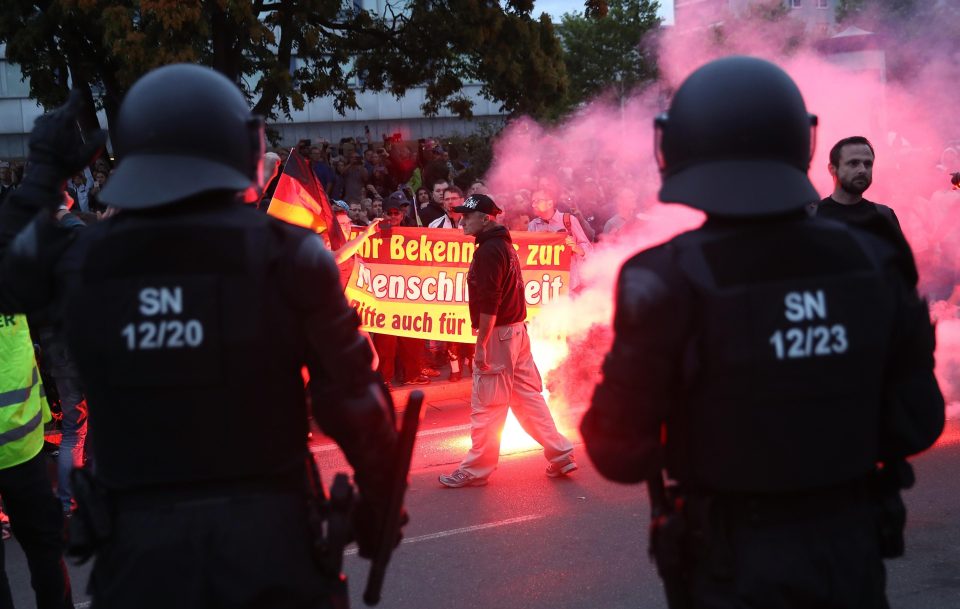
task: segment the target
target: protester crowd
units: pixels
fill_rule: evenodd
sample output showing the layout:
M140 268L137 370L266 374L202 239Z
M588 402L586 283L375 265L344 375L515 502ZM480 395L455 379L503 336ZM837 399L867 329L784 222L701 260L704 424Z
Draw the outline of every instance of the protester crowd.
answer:
M402 200L402 210L415 226L429 227L430 222L444 215L443 194L446 188L456 186L465 197L475 193L489 194L505 211L505 224L512 230L544 230L555 215L563 224L551 230L565 230L574 236L578 249L590 249L585 244L597 242L636 222L638 208L647 202L637 200L636 193L623 188L624 181L606 171L588 166L576 171L558 171L552 167L529 179L529 183L508 192L489 188L470 164L460 160L461 155L456 147L445 148L434 139L373 142L361 137L343 139L338 145L322 140L301 139L294 149L309 162L320 183L331 200L343 200L350 208L350 217L355 225L365 225L375 218L385 218L384 202L392 195ZM283 164L290 153L290 149L281 148L274 150Z
M337 145L323 140L301 139L292 150L277 149L273 152L283 164L291 152L307 159L318 181L333 203L338 216L347 216L351 226L362 227L381 221L380 227L406 227L459 228L461 216L452 209L472 194L489 194L506 211L504 223L510 230L565 232L573 255L570 290L576 291L580 288L579 268L595 242L620 230L636 221L635 201L628 191L608 205L605 188L614 189L587 175L578 175L582 182L553 180L549 178L534 179L529 188L508 193L492 191L468 163L461 162L459 151L452 147L445 148L431 138L408 142L389 139L374 143L362 138L345 138ZM472 366L472 346L376 334L371 336L380 358L380 372L390 385L423 385L442 378L458 382ZM261 200L261 208L269 205L276 177ZM349 276L350 263L342 262L344 277Z
M97 215L101 215L106 212L107 206L99 202L99 194L114 170L112 160L103 156L70 178L65 187L65 200L64 204L68 210L79 217L83 222L95 221ZM2 205L8 194L19 186L23 179L25 164L21 161L0 160L0 205ZM93 214L85 217L81 214Z
M570 290L580 290L579 267L595 245L643 223L649 200L625 185L629 181L589 163L573 171L557 166L548 157L540 160L542 171L530 176L526 183L509 191L490 187L453 147L445 148L435 140L369 142L366 138L345 138L338 145L321 140L301 139L293 149L278 148L266 154L267 184L257 206L266 211L283 167L291 152L304 156L327 194L345 232L353 230L353 237L367 237L388 226L458 228L461 216L452 209L473 193L490 195L504 211L502 223L511 231L565 232L572 253ZM381 372L388 385L423 385L438 381L459 381L472 370L473 345L372 334ZM63 362L59 344L40 356L52 397L61 403L56 415L64 432L60 468L61 502L66 513L70 508L68 469L83 462L87 412L83 395L61 371L71 363ZM66 183L64 203L58 216L64 226L77 229L98 220L108 210L97 197L113 171L112 161L101 157ZM24 162L0 160L0 206L23 179ZM960 188L960 174L955 174L953 188ZM344 280L349 276L350 264L346 264ZM52 363L50 355L62 360ZM0 524L6 518L0 510Z

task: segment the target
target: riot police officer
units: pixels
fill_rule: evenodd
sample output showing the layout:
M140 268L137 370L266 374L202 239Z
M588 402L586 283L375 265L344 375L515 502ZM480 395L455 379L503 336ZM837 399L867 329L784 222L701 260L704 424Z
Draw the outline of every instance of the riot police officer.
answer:
M819 197L807 178L816 118L808 114L798 87L779 67L755 58L729 56L697 69L678 90L667 113L656 119L658 158L663 178L660 200L685 204L707 213L703 226L631 257L621 269L616 290L615 338L581 429L589 456L605 477L628 484L647 480L654 509L651 546L672 607L886 607L882 558L901 553L904 512L898 489L913 482L905 457L931 446L943 428L944 403L933 372L934 335L926 305L917 295L899 245L875 233L806 215L803 208ZM675 483L664 488L662 468Z
M64 179L90 159L103 138L95 133L83 144L75 127L78 98L38 120L30 142L30 172L24 188L13 196L0 223L0 235L6 238L39 212L7 249L0 286L0 310L30 310L52 300L61 306L70 345L87 386L96 472L87 498L96 555L90 588L95 607L326 607L337 583L321 575L307 491L307 402L321 428L339 443L354 469L360 492L356 526L361 555L372 553L388 484L389 460L396 441L393 411L371 364L371 350L358 332L358 319L341 294L335 262L316 234L284 223L239 203L238 193L258 183L263 152L263 121L251 112L237 86L215 71L193 65L172 65L155 70L138 81L125 97L116 120L115 147L121 161L100 199L121 212L77 236L64 233L50 223L50 210ZM306 390L300 371L305 365L312 380Z

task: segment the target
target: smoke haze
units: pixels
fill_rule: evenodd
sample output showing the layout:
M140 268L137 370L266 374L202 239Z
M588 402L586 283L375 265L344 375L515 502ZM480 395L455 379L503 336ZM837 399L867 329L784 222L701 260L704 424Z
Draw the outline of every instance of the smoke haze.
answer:
M511 123L496 141L494 163L488 176L489 188L509 214L530 214L528 200L515 199L515 193L547 186L555 192L561 212L566 200L579 205L586 215L604 219L616 212L616 193L629 192L636 204L637 220L611 239L603 235L581 271L585 287L579 297L546 309L533 325L535 353L556 404L585 404L598 378L600 363L610 344L614 284L620 265L633 254L701 224L704 215L679 205L665 205L656 201L659 180L653 155L652 118L666 107L668 95L693 70L716 57L743 53L773 61L787 71L799 85L810 112L819 116L818 136L809 176L822 197L834 190L827 168L829 148L839 139L853 135L865 135L876 149L873 184L864 197L893 207L915 252L920 274L920 290L929 300L938 324L937 374L948 402L960 401L960 290L956 290L960 211L960 191L950 191L948 171L960 171L960 167L937 166L950 137L940 124L956 105L955 62L948 56L927 63L912 74L908 85L884 81L886 61L876 52L829 56L817 50L794 20L788 18L775 22L755 19L725 23L723 36L707 36L702 30L686 35L671 28L658 33L662 81L640 92L620 106L600 97L559 126L546 127L524 118ZM927 43L922 38L897 41L896 54L907 56ZM566 342L556 339L565 330Z

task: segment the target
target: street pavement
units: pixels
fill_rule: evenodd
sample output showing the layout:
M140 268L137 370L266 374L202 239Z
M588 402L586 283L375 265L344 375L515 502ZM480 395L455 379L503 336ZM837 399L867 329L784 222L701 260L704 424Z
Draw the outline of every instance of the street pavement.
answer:
M544 475L545 462L541 451L527 447L504 448L500 466L487 487L454 489L441 488L436 476L454 469L469 443L469 382L435 383L426 387L426 411L418 440L406 504L412 518L388 571L380 606L384 609L482 609L665 608L661 585L645 552L649 509L644 486L622 486L603 480L590 464L574 431L583 406L558 415L559 427L575 441L580 470L568 478L550 479ZM909 512L906 557L887 562L889 595L893 609L960 608L960 524L958 500L960 491L960 412L955 411L938 445L915 459L917 486L904 494ZM7 571L18 609L34 608L25 561L15 540L5 542ZM328 481L334 472L348 469L341 453L328 439L316 436L310 445ZM362 593L369 564L349 548L345 560L353 607L362 607ZM76 607L90 607L84 591L90 566L70 566ZM406 390L394 391L399 409L404 406Z

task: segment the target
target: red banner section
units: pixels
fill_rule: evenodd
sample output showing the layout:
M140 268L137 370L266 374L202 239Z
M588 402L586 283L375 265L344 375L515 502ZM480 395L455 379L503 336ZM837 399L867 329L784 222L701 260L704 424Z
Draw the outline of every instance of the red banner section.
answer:
M468 308L467 272L476 247L474 238L452 229L395 228L380 232L369 239L360 250L345 291L348 301L358 310L364 331L452 342L474 342ZM568 290L570 255L563 233L515 232L511 234L520 262L525 286L524 290L529 320L536 315L541 305L565 296Z

